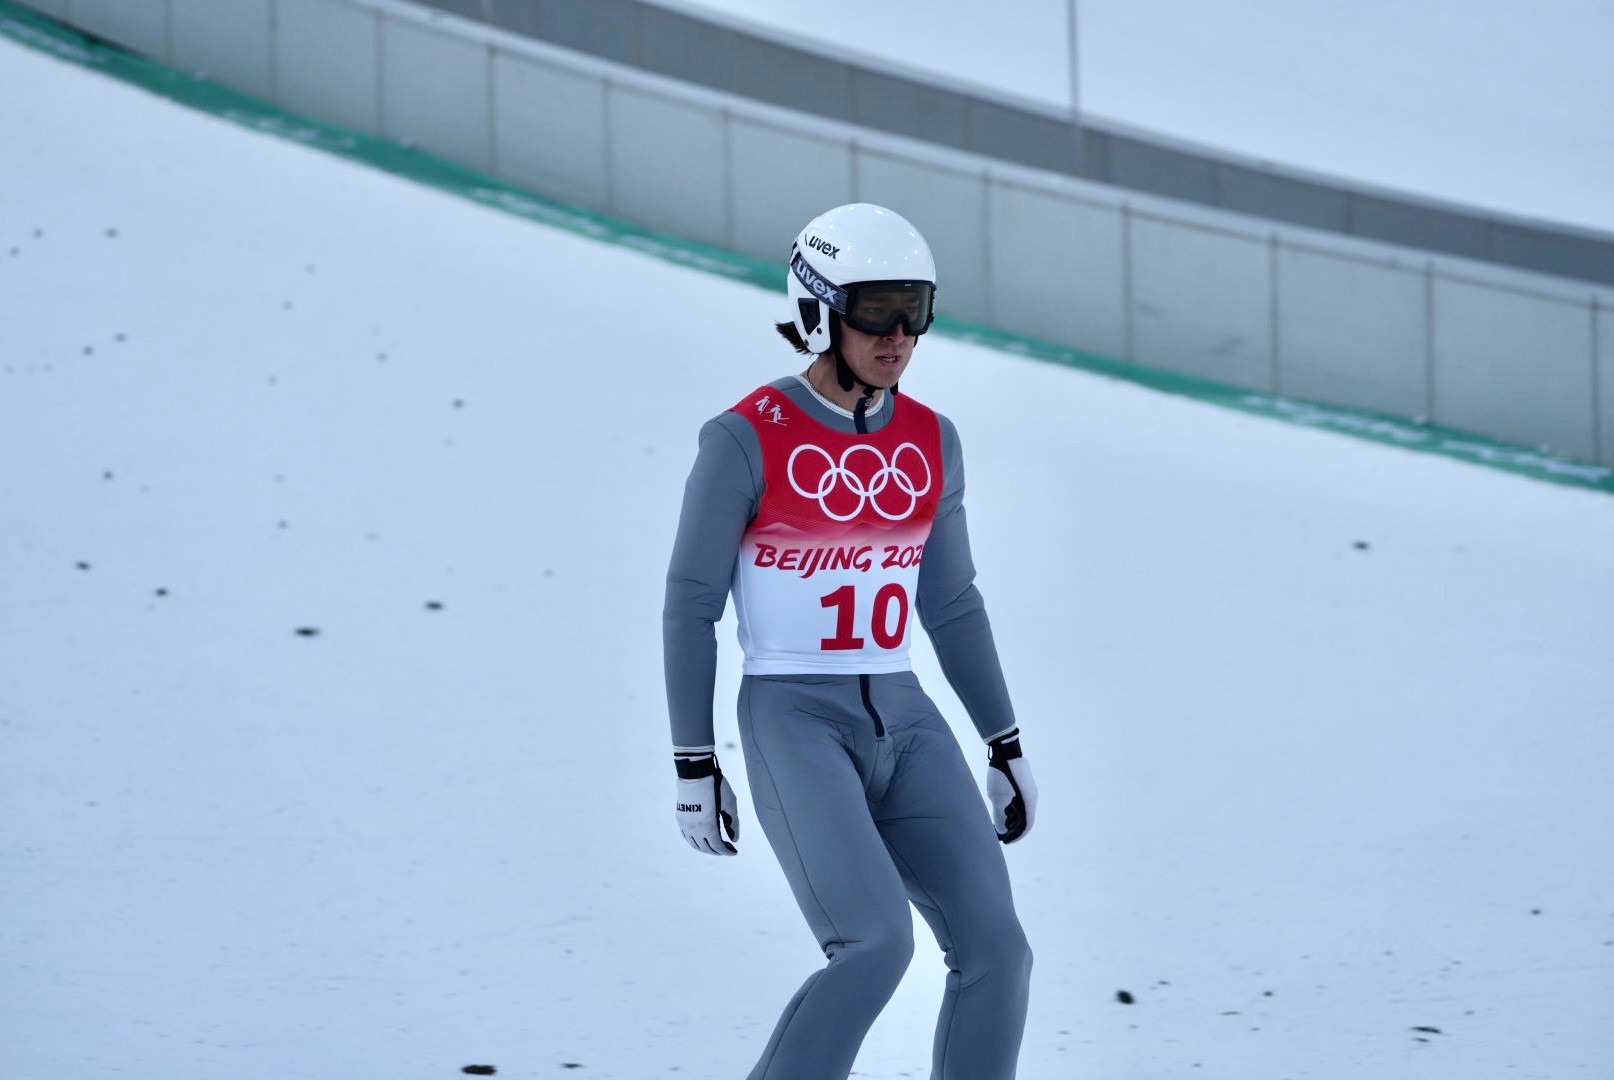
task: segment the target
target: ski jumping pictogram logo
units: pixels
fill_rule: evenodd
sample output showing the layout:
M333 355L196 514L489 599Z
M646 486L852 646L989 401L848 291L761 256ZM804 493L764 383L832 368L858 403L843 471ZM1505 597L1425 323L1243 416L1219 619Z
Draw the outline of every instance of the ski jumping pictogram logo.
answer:
M783 413L782 406L772 402L771 396L765 395L756 402L756 411L763 419L770 423L784 427L787 423Z

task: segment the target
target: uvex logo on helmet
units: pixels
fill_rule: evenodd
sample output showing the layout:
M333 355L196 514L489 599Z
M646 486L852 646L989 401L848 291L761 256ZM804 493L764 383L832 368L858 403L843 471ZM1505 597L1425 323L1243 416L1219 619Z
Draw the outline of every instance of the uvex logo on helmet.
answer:
M791 267L794 275L808 290L837 311L844 311L846 307L846 292L817 273L798 249L792 254Z
M822 252L831 258L836 258L840 249L839 246L832 245L818 236L812 236L808 242L808 246Z

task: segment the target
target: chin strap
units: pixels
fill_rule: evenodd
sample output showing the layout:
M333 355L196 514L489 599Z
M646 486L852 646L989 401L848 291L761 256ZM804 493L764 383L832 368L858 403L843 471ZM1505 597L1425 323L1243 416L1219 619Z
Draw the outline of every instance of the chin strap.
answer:
M849 392L856 387L862 387L862 393L855 406L853 419L856 432L860 434L867 434L866 410L877 388L857 378L845 360L841 352L838 340L832 346L831 350L836 362L836 373L837 383L841 390Z
M859 434L868 434L866 411L875 389L864 383L864 391L856 404L853 417L855 431Z

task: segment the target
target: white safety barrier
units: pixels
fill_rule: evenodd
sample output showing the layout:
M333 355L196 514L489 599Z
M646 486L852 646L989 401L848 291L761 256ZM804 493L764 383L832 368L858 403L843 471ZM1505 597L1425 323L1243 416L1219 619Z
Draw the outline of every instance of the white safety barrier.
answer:
M550 196L713 245L780 260L801 223L836 203L865 199L897 207L927 234L942 269L938 306L948 314L1077 349L1263 391L1420 419L1614 466L1614 290L1150 197L830 121L658 77L399 0L25 0L30 6L183 70L195 71L299 113L406 143Z

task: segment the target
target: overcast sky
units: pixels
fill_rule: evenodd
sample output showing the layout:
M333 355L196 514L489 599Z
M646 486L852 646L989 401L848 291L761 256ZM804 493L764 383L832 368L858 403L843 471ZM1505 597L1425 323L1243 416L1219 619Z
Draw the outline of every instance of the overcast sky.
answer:
M1614 231L1614 1L1552 0L1528 5L1490 0L1356 0L1351 4L1305 0L1241 0L1237 4L1182 0L1080 0L1077 13L1079 105L1085 113L1283 164L1514 214ZM700 9L785 34L808 46L849 51L934 78L981 86L1064 111L1071 103L1069 0L1019 0L986 8L972 0L894 0L876 5L830 0L804 6L796 0L653 0L673 8Z

